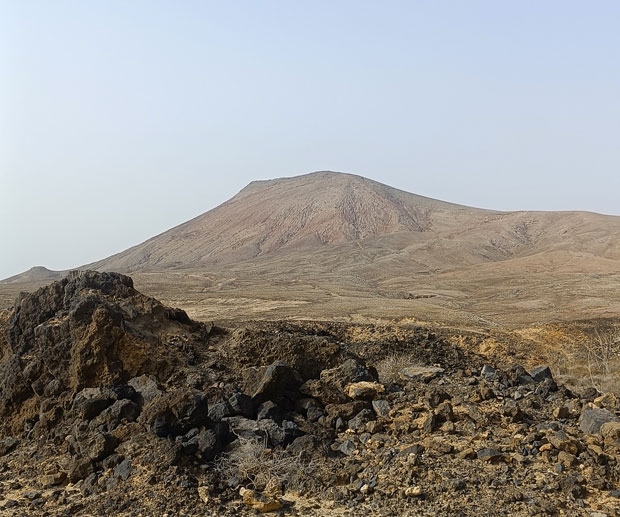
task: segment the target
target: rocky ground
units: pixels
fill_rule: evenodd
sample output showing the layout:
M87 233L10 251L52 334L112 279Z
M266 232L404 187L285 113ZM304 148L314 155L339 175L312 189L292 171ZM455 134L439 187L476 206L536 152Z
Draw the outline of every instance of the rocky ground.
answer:
M620 515L620 403L614 395L588 390L577 393L556 384L548 367L528 371L517 365L494 365L426 328L395 329L341 324L270 322L230 330L192 321L182 310L171 309L136 291L130 278L118 274L81 272L18 299L13 309L0 315L0 515L75 516L100 515L137 516L252 515L262 512L302 515Z

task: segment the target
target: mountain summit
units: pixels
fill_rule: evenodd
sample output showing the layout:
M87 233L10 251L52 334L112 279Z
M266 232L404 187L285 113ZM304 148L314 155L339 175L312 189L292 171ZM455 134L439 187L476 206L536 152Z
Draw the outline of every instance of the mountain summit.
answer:
M294 177L252 182L231 199L214 209L128 250L91 265L97 269L131 272L138 270L181 268L239 262L286 249L315 249L322 246L400 233L436 232L456 228L462 218L481 218L486 211L455 205L408 193L356 175L325 171Z

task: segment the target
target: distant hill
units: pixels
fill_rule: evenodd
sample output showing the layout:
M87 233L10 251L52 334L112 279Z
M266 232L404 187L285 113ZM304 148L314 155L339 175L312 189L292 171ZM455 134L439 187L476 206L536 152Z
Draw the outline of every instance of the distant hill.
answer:
M3 280L0 283L9 284L25 282L43 282L52 281L61 278L67 273L63 271L56 271L50 270L42 266L35 266L25 272L8 278Z

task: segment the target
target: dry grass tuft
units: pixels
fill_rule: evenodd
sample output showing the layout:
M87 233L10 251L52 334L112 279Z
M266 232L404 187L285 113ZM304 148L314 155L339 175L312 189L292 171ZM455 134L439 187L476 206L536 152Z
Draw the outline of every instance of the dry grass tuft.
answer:
M236 478L246 487L261 491L269 485L276 484L280 486L285 483L288 489L310 488L313 484L312 475L318 468L312 460L308 460L299 455L292 455L283 451L269 449L264 441L238 437L238 444L232 451L221 454L214 462L214 468L222 480Z
M379 376L379 381L385 384L393 384L401 382L399 372L405 368L414 364L410 355L408 354L401 353L399 354L392 354L377 363L376 369Z

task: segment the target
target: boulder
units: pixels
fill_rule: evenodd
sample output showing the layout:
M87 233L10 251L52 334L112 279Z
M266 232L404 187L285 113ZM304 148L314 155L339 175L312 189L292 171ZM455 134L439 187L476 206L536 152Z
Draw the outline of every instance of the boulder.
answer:
M403 381L407 382L414 381L424 382L427 383L444 373L444 369L439 367L429 366L410 366L400 370L399 375Z
M251 397L255 404L260 404L269 400L279 403L285 400L293 403L299 396L299 388L303 382L298 373L287 364L280 361L276 361L263 370L256 382L249 381L248 389L251 391Z
M353 431L360 432L366 429L366 423L375 420L375 416L374 412L369 409L363 409L352 418L348 421L348 428Z
M138 396L138 402L141 404L147 404L163 393L159 388L156 380L154 377L147 375L142 375L128 380L128 385L134 389Z
M102 411L110 406L117 400L117 396L112 390L94 387L95 388L86 388L77 393L73 401L72 409L82 420L89 420L99 415Z
M286 451L291 454L297 456L302 456L309 457L320 444L319 439L312 435L308 434L296 438L287 446Z
M542 382L546 379L554 381L551 370L548 366L539 366L529 371L529 375L537 382Z
M372 400L380 393L384 391L384 386L376 382L363 381L348 384L345 388L345 392L350 399L363 400Z
M110 431L114 429L123 422L133 422L139 417L139 409L138 405L130 400L123 399L116 401L109 407L103 411L92 421L94 425L104 425L106 430Z
M144 409L140 418L158 437L173 436L183 435L192 428L198 428L208 425L210 421L208 414L208 404L206 394L191 388L180 388L169 393L160 396L151 401Z
M240 415L246 418L253 418L255 410L255 405L251 397L238 391L234 391L228 398L228 403L231 409L231 415L233 416Z

